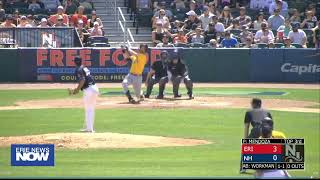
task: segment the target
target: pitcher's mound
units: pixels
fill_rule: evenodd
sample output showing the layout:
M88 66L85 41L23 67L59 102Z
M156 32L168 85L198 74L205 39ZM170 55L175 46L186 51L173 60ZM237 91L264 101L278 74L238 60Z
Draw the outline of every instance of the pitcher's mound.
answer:
M69 148L73 149L86 148L142 148L159 147L182 146L193 146L206 144L210 144L211 142L203 140L176 138L156 136L136 135L129 134L109 133L56 133L54 134L48 134L24 136L0 137L0 146L9 146L12 144L55 144L55 148Z

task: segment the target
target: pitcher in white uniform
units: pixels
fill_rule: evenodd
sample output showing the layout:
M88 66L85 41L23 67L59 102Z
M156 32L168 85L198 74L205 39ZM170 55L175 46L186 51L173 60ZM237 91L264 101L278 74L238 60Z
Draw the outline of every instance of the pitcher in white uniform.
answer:
M80 90L83 91L83 97L85 112L85 118L84 129L81 129L81 132L91 132L91 133L95 132L94 129L95 108L96 103L98 95L99 95L99 90L93 78L90 73L89 69L83 65L82 64L82 59L79 57L75 57L74 61L77 67L76 66L75 74L79 82L77 88L70 90L69 91L70 94L77 94Z

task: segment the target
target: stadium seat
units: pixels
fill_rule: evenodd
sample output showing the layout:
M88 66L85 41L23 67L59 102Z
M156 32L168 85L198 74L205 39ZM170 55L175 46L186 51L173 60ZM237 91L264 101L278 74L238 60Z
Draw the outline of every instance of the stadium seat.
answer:
M108 42L108 38L107 38L103 36L92 36L88 38L88 46L93 47L110 47L109 43Z
M275 43L274 46L275 44L275 48L280 48L285 45L282 43Z
M184 43L177 43L173 45L176 47L189 47L189 45Z
M146 27L151 27L152 25L151 18L153 17L153 13L151 9L147 8L140 8L139 10L138 8L137 17L137 21L139 26Z
M292 47L293 46L297 48L303 48L302 45L296 43L292 43Z
M264 48L268 48L268 45L265 43L257 43L258 47L258 48L262 48L263 49Z
M190 47L195 48L203 48L208 47L204 44L200 43L192 43L191 42Z

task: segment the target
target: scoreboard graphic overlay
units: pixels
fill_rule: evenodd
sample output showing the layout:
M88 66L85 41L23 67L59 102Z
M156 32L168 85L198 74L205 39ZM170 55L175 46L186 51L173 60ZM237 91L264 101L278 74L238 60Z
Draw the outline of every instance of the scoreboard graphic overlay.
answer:
M241 161L243 169L288 169L286 170L293 169L299 169L303 170L305 166L304 159L304 139L242 139L242 151L241 156L242 160Z

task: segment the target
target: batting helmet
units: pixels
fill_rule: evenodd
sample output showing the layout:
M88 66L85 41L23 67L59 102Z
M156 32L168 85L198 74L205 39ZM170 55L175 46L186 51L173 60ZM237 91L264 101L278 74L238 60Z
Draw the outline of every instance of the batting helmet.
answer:
M76 56L74 60L74 61L77 66L81 66L82 62L82 61L81 57L77 56Z

